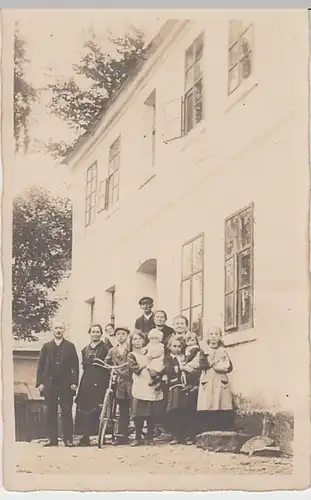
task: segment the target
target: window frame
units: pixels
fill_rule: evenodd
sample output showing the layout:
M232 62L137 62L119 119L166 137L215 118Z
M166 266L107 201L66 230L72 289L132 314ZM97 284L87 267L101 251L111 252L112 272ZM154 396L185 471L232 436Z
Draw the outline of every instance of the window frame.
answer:
M224 244L224 330L225 334L229 334L239 332L245 330L254 328L254 223L254 201L235 212L225 219ZM240 247L236 245L234 252L227 258L227 223L231 220L237 217L240 218L245 211L250 211L251 218L252 222L251 227L251 240L249 244ZM251 305L250 318L248 322L244 324L240 324L239 292L247 288L251 289ZM250 265L249 284L247 285L240 286L239 281L239 275L240 271L239 262L241 254L249 250L250 252ZM234 305L234 316L232 324L228 326L226 319L226 298L233 293ZM234 265L234 282L232 291L227 291L227 263L233 259Z
M119 135L112 143L109 148L108 168L107 185L106 192L107 202L106 200L108 210L117 204L119 200L120 174L120 168L121 146L121 135ZM117 196L116 200L111 201L111 185L117 177L117 183L112 186L112 193L117 190ZM111 167L117 158L117 168L113 169L113 171ZM112 150L117 144L117 152L112 155Z
M248 80L252 75L254 71L253 67L254 63L253 59L254 41L254 26L253 22L249 22L245 23L246 28L241 31L235 40L230 43L230 37L231 21L229 21L228 38L228 43L227 60L228 64L227 73L227 81L228 79L227 88L228 96L230 96L242 86L244 82ZM243 38L248 31L251 31L251 45L249 50L244 55L241 48ZM245 78L243 76L241 68L243 61L250 53L251 69L249 75ZM238 84L232 89L230 89L230 73L236 68L238 68ZM238 58L237 62L230 66L230 54L235 45L238 47ZM243 23L243 20L238 20L242 23Z
M97 202L97 196L98 174L98 165L96 160L91 166L87 168L86 173L86 179L85 202L85 227L89 226L95 219ZM89 180L89 173L94 171L96 173L93 177L92 172ZM94 203L92 206L92 197L94 194ZM90 184L90 191L88 194L88 188ZM94 184L92 181L95 179ZM95 210L92 212L93 208ZM92 215L93 212L93 217Z
M89 326L93 326L91 325L94 323L95 313L95 297L93 297L85 301L89 309L89 320L90 318Z
M205 246L204 232L198 234L192 238L188 240L182 245L181 258L181 272L180 295L180 308L181 314L186 315L185 313L189 313L189 328L192 329L192 310L196 307L201 306L201 327L202 331L198 332L198 335L203 338L203 329L204 307L204 244ZM193 243L198 240L202 238L202 262L201 269L193 272ZM201 290L202 294L201 303L193 305L192 300L193 288L192 284L194 275L195 276L201 273ZM189 245L191 245L192 260L191 263L191 273L184 275L183 268L183 262L184 248ZM183 308L183 283L186 281L190 281L190 289L189 308Z
M182 100L182 110L183 134L186 135L198 126L204 119L204 67L202 68L202 72L197 79L195 75L195 68L198 63L203 65L204 61L204 32L201 32L195 39L185 52L184 69L184 94ZM187 100L191 95L191 127L188 129L187 122L188 115L187 110ZM195 89L198 84L201 84L201 95L197 102L194 102L195 98ZM196 50L197 44L200 39L202 40L202 49L200 57L196 58ZM201 105L201 116L200 120L196 121L196 106L199 102ZM187 66L187 55L191 48L192 52L193 61L191 65ZM193 79L189 88L187 85L187 75L191 70L193 73Z

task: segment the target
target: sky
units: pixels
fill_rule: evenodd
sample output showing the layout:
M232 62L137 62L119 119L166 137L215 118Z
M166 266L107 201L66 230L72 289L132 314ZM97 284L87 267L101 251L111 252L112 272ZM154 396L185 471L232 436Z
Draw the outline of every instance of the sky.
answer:
M159 30L165 19L147 11L111 11L107 9L28 9L15 11L20 33L27 44L27 57L29 61L26 74L28 81L32 83L35 88L42 88L48 83L62 78L66 79L73 74L72 65L78 63L83 51L83 43L90 38L90 32L94 32L103 50L110 51L111 45L108 39L110 30L113 36L121 36L133 26L143 31L148 43ZM17 159L17 166L19 173L16 183L16 195L33 185L42 185L59 194L67 194L70 183L70 173L66 167L57 165L48 155L36 154L20 155ZM53 140L70 140L72 135L65 124L47 112L46 104L43 100L33 106L31 118L31 136L40 140L49 137Z

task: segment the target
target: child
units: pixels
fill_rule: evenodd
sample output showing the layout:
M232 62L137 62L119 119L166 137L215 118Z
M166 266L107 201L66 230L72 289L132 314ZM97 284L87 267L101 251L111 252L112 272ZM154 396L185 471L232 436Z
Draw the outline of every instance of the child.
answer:
M115 346L117 343L114 326L112 323L108 323L105 327L105 338L104 340L110 348Z
M194 392L198 390L199 372L200 362L199 357L200 349L198 339L194 332L188 332L185 337L185 357L184 362L182 365L182 369L185 373L186 381L186 387L182 390L188 393Z
M151 445L154 444L153 436L154 430L154 425L158 416L163 412L163 394L162 390L150 385L150 376L147 367L149 363L146 346L144 348L145 338L145 334L137 330L132 334L131 341L131 351L128 356L128 360L133 379L132 392L132 415L135 425L135 439L131 445L138 446L142 444L142 433L144 422L147 421L147 444Z
M118 370L118 374L116 390L116 397L119 408L118 437L115 444L127 444L128 442L129 412L131 400L131 375L128 365ZM129 347L128 338L130 331L126 328L118 327L120 328L116 328L115 333L117 344L110 349L105 360L107 364L118 366L128 362Z
M184 362L184 355L182 354L183 344L182 340L173 335L168 344L169 353L166 358L165 363L165 372L167 377L168 391L167 416L168 426L173 438L171 442L172 445L181 443L192 444L194 440L196 427L195 420L195 412L196 408L192 406L192 402L188 394L182 390L185 385L185 375L182 369ZM190 435L189 439L186 438Z
M148 334L148 339L149 341L147 345L146 350L147 357L149 361L147 366L151 379L149 385L154 386L159 389L161 385L162 374L164 367L164 345L162 344L163 334L160 330L152 329Z
M209 329L207 342L202 344L200 355L200 367L202 371L200 377L197 408L199 415L201 426L201 431L208 430L231 430L233 422L233 398L227 374L231 372L233 368L231 361L227 352L223 347L222 334L220 327L214 327Z

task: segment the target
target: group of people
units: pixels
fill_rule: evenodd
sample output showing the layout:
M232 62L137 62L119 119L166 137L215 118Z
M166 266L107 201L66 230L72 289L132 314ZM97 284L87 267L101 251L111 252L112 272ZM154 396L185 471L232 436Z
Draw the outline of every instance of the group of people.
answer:
M199 342L197 335L189 330L188 319L182 315L175 316L172 327L166 326L167 316L164 310L153 311L153 299L144 296L139 302L144 314L136 320L132 333L127 327L114 327L113 323L106 325L104 332L100 324L93 324L89 329L89 341L82 351L82 376L79 384L79 363L75 345L64 338L64 325L56 325L54 329L54 339L43 346L39 359L37 373L37 387L46 400L49 441L44 446L58 446L58 430L57 411L59 403L61 409L64 445L73 446L73 430L72 405L76 402L75 434L82 435L79 446L90 446L90 436L97 434L101 405L109 383L110 370L103 368L102 364L119 366L116 387L116 398L119 412L117 437L114 444L128 444L130 417L135 425L135 439L130 442L133 447L145 443L154 444L155 430L169 434L172 444L184 443L193 445L197 433L209 430L228 430L232 428L234 415L233 400L228 375L233 369L231 360L223 345L221 328L217 327L210 328L204 341ZM147 436L143 438L143 429L146 422Z

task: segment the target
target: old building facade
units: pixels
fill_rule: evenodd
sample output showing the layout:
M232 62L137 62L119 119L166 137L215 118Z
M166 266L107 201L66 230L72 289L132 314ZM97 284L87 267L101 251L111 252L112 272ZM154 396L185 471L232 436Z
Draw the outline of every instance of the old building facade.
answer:
M188 316L193 329L204 335L208 326L220 325L235 367L232 379L235 392L264 407L293 408L295 384L288 368L288 358L295 355L298 323L302 342L307 342L308 314L308 267L306 263L308 230L308 152L305 147L308 130L308 87L305 75L308 57L308 18L304 11L253 11L234 14L210 11L205 19L168 21L151 44L146 61L131 75L115 97L98 125L78 146L67 160L72 172L74 204L73 262L70 297L71 319L71 337L81 348L87 341L87 327L94 321L105 324L111 320L132 328L139 311L138 300L142 295L152 295L157 307L167 311L169 322L181 311Z

